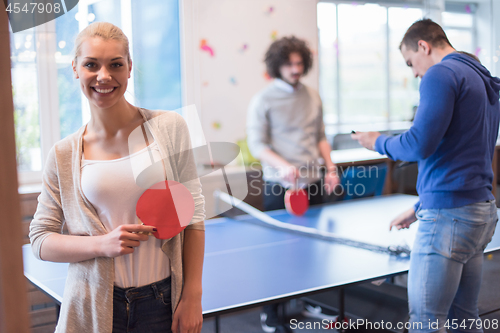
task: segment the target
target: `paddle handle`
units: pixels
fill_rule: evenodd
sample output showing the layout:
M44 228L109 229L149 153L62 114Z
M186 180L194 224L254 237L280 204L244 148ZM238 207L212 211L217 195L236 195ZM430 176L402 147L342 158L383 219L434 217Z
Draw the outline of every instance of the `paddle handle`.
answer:
M296 167L292 165L292 168L295 170L293 179L291 181L291 185L290 190L294 190L300 188L299 184L298 186L298 181L299 177L297 168Z
M142 232L138 232L138 234L141 234L149 236L154 236L153 233L149 232L141 231ZM137 218L141 225L145 225L140 219L138 216Z

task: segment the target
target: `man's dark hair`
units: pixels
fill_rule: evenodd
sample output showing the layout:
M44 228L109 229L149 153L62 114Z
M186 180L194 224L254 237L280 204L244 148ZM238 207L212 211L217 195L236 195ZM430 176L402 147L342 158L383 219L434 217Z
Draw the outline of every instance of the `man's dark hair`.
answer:
M294 36L289 37L284 37L272 43L265 55L265 62L269 76L276 78L281 78L280 67L289 61L290 54L295 52L300 54L304 65L304 76L311 69L313 61L312 54L305 41L299 39Z
M418 41L423 40L433 46L442 47L447 45L452 46L441 26L434 22L430 19L423 19L417 21L410 26L404 36L399 46L400 50L404 44L407 50L411 50L415 52L418 50Z

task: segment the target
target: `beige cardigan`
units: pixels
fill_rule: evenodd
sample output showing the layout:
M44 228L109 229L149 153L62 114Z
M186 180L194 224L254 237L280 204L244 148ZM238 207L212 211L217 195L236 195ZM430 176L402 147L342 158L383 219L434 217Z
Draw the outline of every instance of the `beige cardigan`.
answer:
M91 236L102 235L107 233L94 208L83 194L81 186L81 167L83 134L86 126L82 126L77 132L58 142L50 151L44 171L42 191L38 199L38 207L30 226L29 235L34 255L40 259L40 249L45 238L53 233L61 233L64 222L70 235ZM114 265L113 258L99 257L94 259L76 263L70 263L56 332L84 332L103 333L112 332ZM183 183L191 192L195 201L195 214L188 229L204 230L204 201L201 191L201 184L196 175L196 168L193 157L188 129L182 117L174 112L154 111L139 109L146 122L145 124L159 145L167 174L167 179ZM174 312L180 299L183 283L183 266L182 255L184 232L162 243L162 250L170 260L172 291L172 308ZM177 154L184 151L188 153Z

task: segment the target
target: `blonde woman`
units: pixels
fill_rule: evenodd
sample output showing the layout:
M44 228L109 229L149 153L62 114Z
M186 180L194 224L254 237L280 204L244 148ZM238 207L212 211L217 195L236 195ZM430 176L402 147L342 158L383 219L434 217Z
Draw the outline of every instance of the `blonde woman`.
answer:
M35 256L42 260L70 263L61 310L56 332L92 332L96 333L117 332L200 332L202 324L201 286L204 246L204 201L190 154L183 154L175 161L171 156L177 152L190 150L189 134L183 118L174 112L151 111L132 106L124 97L132 67L127 38L119 28L109 23L98 22L90 25L77 36L75 56L72 64L75 77L90 104L91 120L75 133L60 141L51 150L44 170L43 185L36 213L30 227L30 238ZM139 224L134 210L138 199L147 188L137 185L132 165L147 165L152 155L163 166L148 173L149 184L168 179L183 183L191 193L195 203L195 212L191 223L183 232L168 240L160 240L145 234L155 231L153 227ZM129 151L128 137L137 127L147 130L152 140L148 140L131 155ZM68 234L62 234L63 224L67 226Z

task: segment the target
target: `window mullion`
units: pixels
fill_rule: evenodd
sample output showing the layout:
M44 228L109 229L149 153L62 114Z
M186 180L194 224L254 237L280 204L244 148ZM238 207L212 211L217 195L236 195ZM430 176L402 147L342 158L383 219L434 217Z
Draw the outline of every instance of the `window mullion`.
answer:
M473 38L473 51L475 55L477 53L478 47L477 24L477 18L475 13L472 18L473 20L472 34ZM477 54L478 58L480 55L478 52Z
M121 25L122 30L127 37L129 42L129 50L131 59L134 59L133 52L134 49L133 44L132 11L132 7L131 0L121 0ZM127 91L130 94L125 94L126 99L133 105L136 105L135 90L134 72L132 69L130 79L128 80Z
M336 64L336 73L337 71L336 80L337 105L337 133L341 133L342 118L341 117L341 100L340 77L341 74L340 69L340 52L339 27L339 6L340 5L336 4L336 12L335 10L336 18L336 39L337 43Z
M57 78L57 67L55 59L56 45L55 20L52 20L35 28L36 38L36 50L37 54L36 58L39 100L40 132L40 136L42 156L42 165L44 165L50 149L60 138L59 101Z
M391 75L390 66L390 40L389 17L389 9L390 8L386 7L386 59L386 98L387 120L387 127L390 131L391 115L391 99L390 88Z
M88 26L88 19L87 21L88 13L88 6L91 5L81 0L78 4L78 14L80 18L78 21L79 27L80 32ZM82 118L82 124L86 124L90 119L90 109L88 101L82 90L81 95Z

